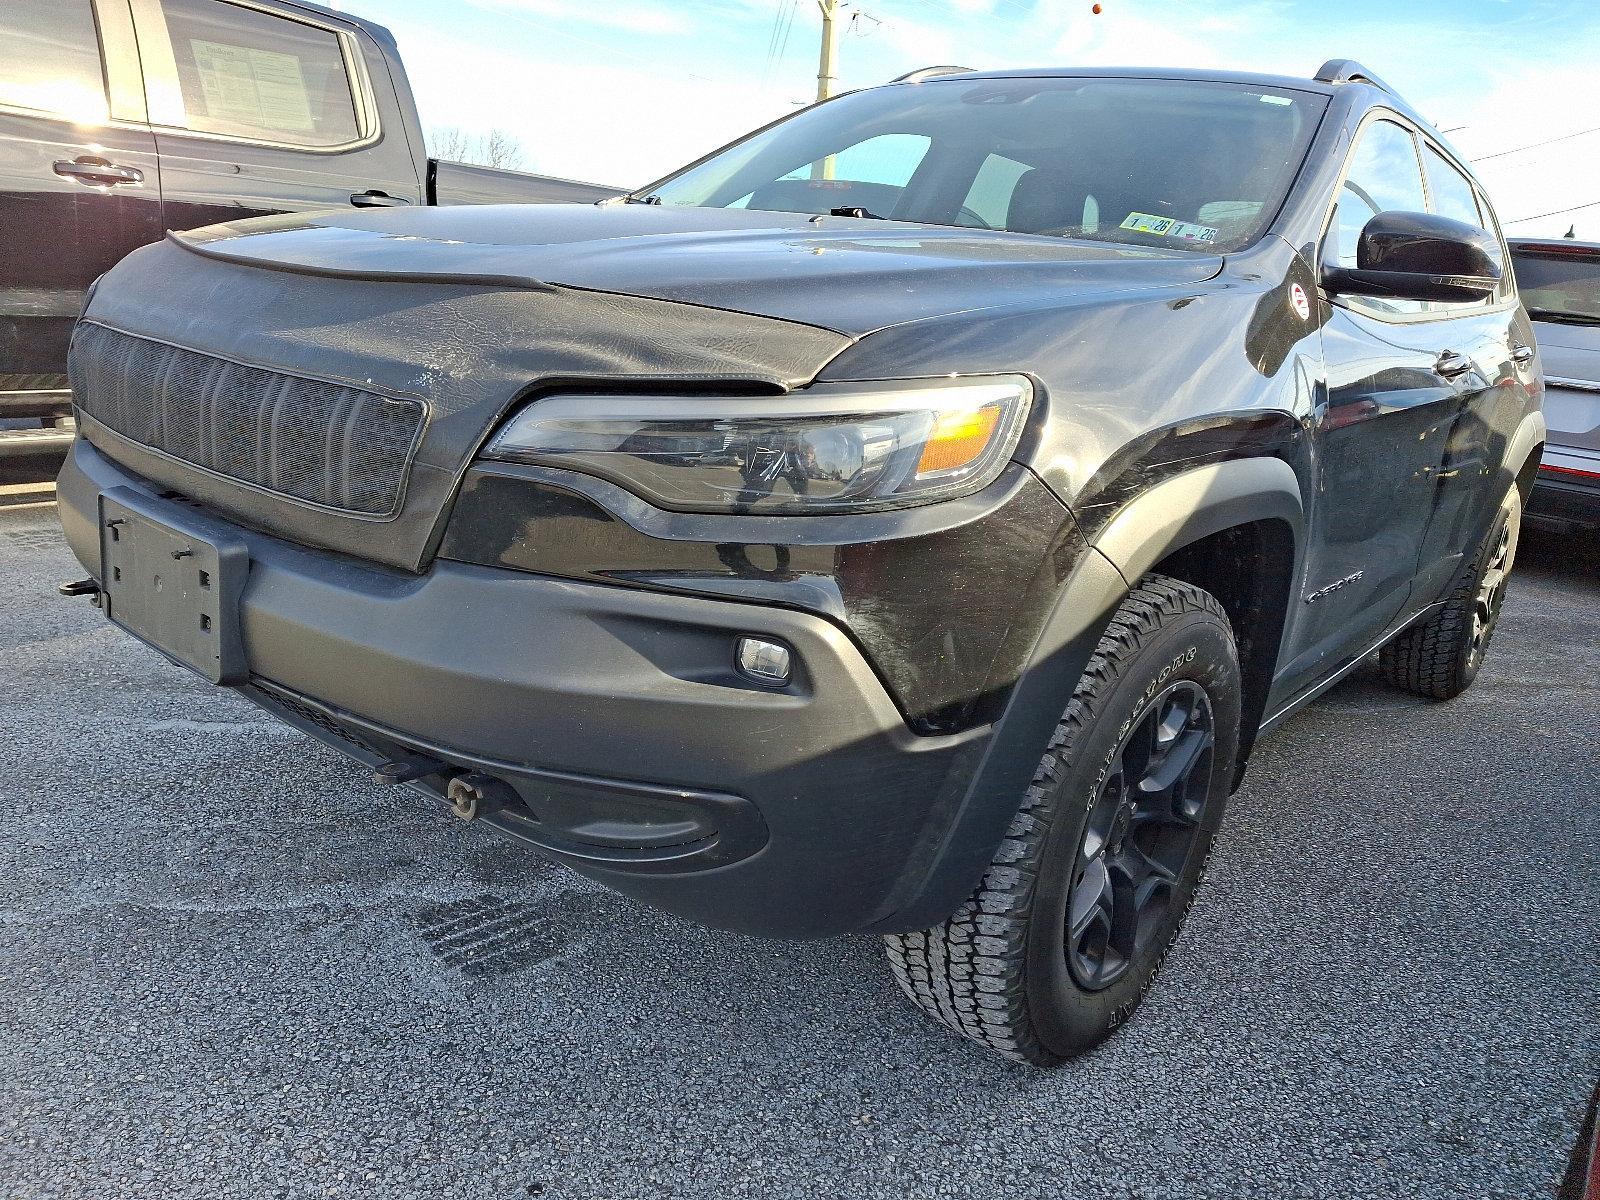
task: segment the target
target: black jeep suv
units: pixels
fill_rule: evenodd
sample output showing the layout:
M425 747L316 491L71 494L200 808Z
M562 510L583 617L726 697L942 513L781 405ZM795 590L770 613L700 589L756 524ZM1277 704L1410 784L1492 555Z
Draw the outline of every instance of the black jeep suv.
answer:
M904 991L947 1026L1013 1058L1048 1065L1090 1047L1123 1021L1151 983L1190 906L1228 797L1257 737L1376 651L1396 685L1443 699L1469 686L1493 632L1543 437L1540 367L1489 204L1464 163L1393 92L1349 62L1333 62L1312 80L1170 71L925 72L796 113L620 202L573 206L332 212L223 224L136 251L100 281L74 334L70 364L80 435L59 482L63 526L111 621L362 762L633 896L709 924L784 938L879 932Z

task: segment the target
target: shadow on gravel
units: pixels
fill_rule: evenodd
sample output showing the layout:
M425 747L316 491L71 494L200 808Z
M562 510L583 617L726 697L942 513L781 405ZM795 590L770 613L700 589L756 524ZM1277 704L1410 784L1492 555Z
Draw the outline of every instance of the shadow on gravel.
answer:
M1530 577L1583 586L1600 597L1600 529L1574 533L1558 532L1536 525L1525 525L1519 543L1517 560L1512 578L1514 587L1519 575L1525 584Z

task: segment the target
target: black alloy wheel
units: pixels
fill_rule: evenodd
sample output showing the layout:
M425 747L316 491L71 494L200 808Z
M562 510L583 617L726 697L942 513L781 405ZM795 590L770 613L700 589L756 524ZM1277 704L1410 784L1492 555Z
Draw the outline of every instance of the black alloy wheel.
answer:
M1202 815L1210 789L1215 737L1210 701L1199 684L1186 680L1174 683L1149 702L1115 751L1115 765L1101 786L1086 821L1079 847L1068 912L1065 942L1069 967L1076 982L1086 990L1097 991L1118 980L1166 927L1176 885L1200 835Z

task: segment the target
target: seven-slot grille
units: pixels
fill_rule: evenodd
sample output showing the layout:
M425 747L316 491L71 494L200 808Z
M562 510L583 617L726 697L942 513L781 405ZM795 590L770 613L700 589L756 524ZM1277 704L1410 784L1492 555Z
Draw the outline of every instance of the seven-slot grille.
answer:
M132 441L208 471L291 498L363 516L392 516L398 509L410 460L424 420L425 406L415 399L395 399L352 387L249 366L86 322L77 327L68 360L76 404L82 413Z

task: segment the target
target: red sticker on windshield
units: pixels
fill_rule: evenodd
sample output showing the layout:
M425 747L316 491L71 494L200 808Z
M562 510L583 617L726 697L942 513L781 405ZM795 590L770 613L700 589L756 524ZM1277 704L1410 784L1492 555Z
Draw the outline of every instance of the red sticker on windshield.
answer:
M1296 283L1291 286L1290 297L1290 304L1295 313L1303 320L1310 320L1310 305L1306 292L1300 284Z

